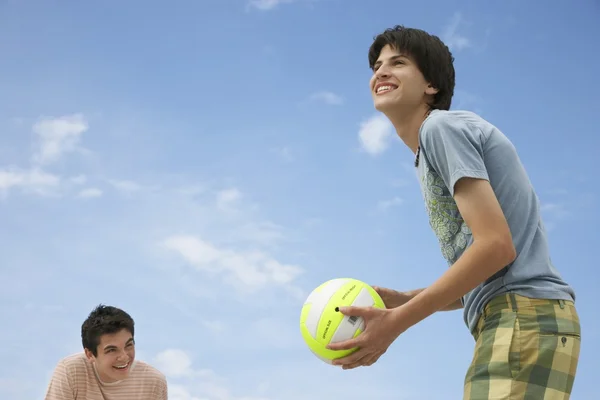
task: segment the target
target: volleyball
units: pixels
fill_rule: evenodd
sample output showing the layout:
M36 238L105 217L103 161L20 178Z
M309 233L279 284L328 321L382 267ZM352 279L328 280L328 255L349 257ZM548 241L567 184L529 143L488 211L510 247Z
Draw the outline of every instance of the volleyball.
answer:
M324 282L311 292L305 301L301 310L300 323L301 334L308 347L316 357L329 364L335 359L346 356L354 352L357 348L346 350L332 350L325 348L328 344L347 340L358 336L364 329L364 321L362 317L354 316L347 316L338 311L337 307L353 306L385 308L385 304L377 292L369 285L359 280L348 278L339 278Z

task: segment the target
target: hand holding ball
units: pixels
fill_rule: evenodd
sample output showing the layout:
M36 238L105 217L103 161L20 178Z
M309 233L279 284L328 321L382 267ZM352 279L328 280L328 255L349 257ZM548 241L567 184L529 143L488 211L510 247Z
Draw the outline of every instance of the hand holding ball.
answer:
M327 344L340 342L356 337L364 331L364 321L362 317L354 316L347 316L338 311L339 307L352 306L385 308L385 304L377 292L369 285L356 279L340 278L327 281L312 291L306 300L302 308L300 320L300 328L302 336L311 351L320 359L329 364L335 359L346 356L354 352L357 348L346 350L330 350L326 348Z

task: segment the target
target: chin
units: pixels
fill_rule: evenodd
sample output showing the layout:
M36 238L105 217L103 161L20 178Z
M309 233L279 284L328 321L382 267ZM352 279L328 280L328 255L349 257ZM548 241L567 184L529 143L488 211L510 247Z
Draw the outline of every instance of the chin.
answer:
M374 104L374 108L378 111L385 113L394 109L397 107L395 103L388 101L387 101L380 99L375 99Z

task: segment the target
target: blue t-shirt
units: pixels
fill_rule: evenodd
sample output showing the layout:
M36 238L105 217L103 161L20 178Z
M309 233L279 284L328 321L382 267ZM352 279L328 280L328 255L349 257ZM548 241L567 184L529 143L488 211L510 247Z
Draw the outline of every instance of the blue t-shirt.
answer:
M465 323L471 331L475 330L480 313L487 302L493 297L506 292L513 292L527 297L570 300L575 300L574 291L561 277L551 261L545 228L541 217L539 200L513 145L499 129L474 113L466 111L451 111L433 110L421 126L419 134L420 155L417 172L431 226L439 241L442 253L449 265L453 265L472 241L472 233L460 214L453 197L455 183L461 178L466 177L484 179L490 182L509 225L517 255L513 262L465 295L462 299Z

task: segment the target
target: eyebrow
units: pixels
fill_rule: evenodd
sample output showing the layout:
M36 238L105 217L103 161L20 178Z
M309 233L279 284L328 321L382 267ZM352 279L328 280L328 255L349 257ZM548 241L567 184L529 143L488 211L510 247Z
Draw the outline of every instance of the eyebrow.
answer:
M118 347L114 345L108 345L104 347L104 349L105 351L111 349L115 349ZM134 340L133 336L132 338L131 338L127 341L125 345L127 345L133 342Z
M407 59L409 58L405 55L401 54L397 54L397 55L392 56L388 59L391 61L398 60L396 59L403 58ZM379 60L375 62L374 66L378 66L378 65L382 64L382 61Z

